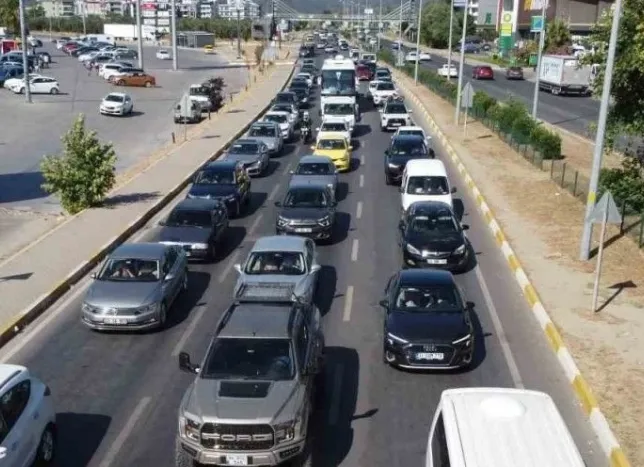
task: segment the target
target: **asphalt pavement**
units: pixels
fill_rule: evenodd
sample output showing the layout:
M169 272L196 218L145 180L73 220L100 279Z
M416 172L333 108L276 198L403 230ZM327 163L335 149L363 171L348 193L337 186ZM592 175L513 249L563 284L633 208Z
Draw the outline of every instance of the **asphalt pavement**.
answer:
M337 235L332 245L318 246L323 267L317 303L324 317L328 360L324 403L315 416L314 466L423 466L429 426L442 390L452 387L483 386L524 387L548 392L556 401L589 467L603 467L608 464L579 408L568 383L523 298L483 220L453 167L447 162L450 176L459 190L454 206L470 229L468 233L475 253L471 270L456 277L469 299L475 303L478 355L471 371L423 374L393 370L382 363L382 311L377 304L388 278L401 266L396 240L400 196L396 188L384 185L383 154L391 135L380 131L377 112L363 101L363 115L354 146L352 171L340 177ZM25 364L51 387L58 412L59 446L57 465L67 467L174 466L173 452L179 402L192 377L178 371L178 352L185 349L198 361L203 356L221 313L229 306L236 277L233 265L243 259L252 243L261 236L273 234L276 210L272 204L285 194L289 173L300 156L311 152L307 145L290 144L282 156L273 160L269 175L253 181L253 198L248 215L232 222L228 244L214 265L191 265L189 290L173 311L168 329L158 333L119 334L91 332L80 323L80 305L89 280L82 281L62 302L1 351L2 360ZM137 241L156 239L153 223L138 235ZM438 147L437 156L447 161ZM311 109L315 124L317 110Z
M588 137L590 125L597 122L599 114L599 101L591 97L569 96L555 96L547 92L541 91L539 95L538 118L584 137ZM476 91L480 90L484 91L496 99L505 100L512 96L525 104L531 112L532 107L535 82L528 80L507 80L503 72L495 70L495 80L478 80L472 79L472 65L464 63L464 82L470 82ZM435 54L431 54L432 61L421 63L422 67L435 70L447 63L447 59ZM460 53L453 53L452 62L458 69ZM382 47L391 48L392 41L381 38ZM456 77L453 81L457 83Z

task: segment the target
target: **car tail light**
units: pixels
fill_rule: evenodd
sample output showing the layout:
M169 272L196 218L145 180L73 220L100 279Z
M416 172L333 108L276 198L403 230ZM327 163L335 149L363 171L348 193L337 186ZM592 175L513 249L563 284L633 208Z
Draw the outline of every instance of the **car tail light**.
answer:
M46 385L45 388L44 396L49 396L51 395L51 391L49 386Z

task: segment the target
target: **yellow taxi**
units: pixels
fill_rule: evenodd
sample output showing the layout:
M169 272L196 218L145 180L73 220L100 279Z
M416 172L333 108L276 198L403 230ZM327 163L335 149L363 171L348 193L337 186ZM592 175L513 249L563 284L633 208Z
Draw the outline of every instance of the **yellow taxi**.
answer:
M324 132L319 138L314 146L310 146L314 151L314 155L325 156L331 158L335 166L340 172L344 172L350 170L351 160L351 155L352 147L345 134L333 132Z
M205 45L204 48L204 53L207 54L214 54L214 49L213 45Z

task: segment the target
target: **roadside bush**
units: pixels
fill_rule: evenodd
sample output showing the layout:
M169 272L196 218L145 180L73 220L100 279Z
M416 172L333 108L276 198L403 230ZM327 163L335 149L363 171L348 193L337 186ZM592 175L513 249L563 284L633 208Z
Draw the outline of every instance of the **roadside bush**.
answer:
M534 120L526 114L519 117L514 121L511 131L512 137L517 143L521 145L525 145L530 144L532 132L536 125Z
M504 134L511 134L513 128L514 122L522 117L527 116L527 111L524 105L514 99L509 99L501 108L496 117L497 119L497 126L499 131Z
M560 136L554 132L536 123L530 135L530 143L532 147L540 153L543 159L548 160L552 160L561 159L562 155L561 146L562 142Z
M377 59L385 62L390 65L395 65L395 57L391 50L387 49L381 49L377 54Z
M602 169L599 181L599 197L606 191L610 191L617 201L621 203L626 203L626 213L639 213L644 212L644 179L642 163L629 151L627 151L622 161L622 165L620 168L608 169Z
M254 54L256 61L257 64L260 64L262 60L264 53L264 49L265 51L264 45L261 44L256 46L254 50Z
M115 163L117 158L111 144L101 144L97 137L97 133L86 129L84 115L80 114L69 131L62 137L63 145L63 155L46 155L41 163L41 170L45 181L42 186L44 190L59 197L62 206L69 214L75 214L83 210L97 205L103 201L106 195L113 187L115 183Z
M473 112L475 116L482 117L488 117L488 110L498 102L493 98L486 93L481 91L476 91L473 100Z

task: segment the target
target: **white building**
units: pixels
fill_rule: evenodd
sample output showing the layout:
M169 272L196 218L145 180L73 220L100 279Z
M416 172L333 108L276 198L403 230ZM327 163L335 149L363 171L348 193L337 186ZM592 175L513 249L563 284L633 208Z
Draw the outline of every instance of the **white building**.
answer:
M74 0L43 0L38 3L42 6L46 17L60 17L73 16L75 11L74 6Z
M259 17L259 5L251 0L241 0L237 1L233 0L227 0L227 3L219 4L218 7L218 14L221 18L228 19L237 19L239 10L239 19L255 19Z

